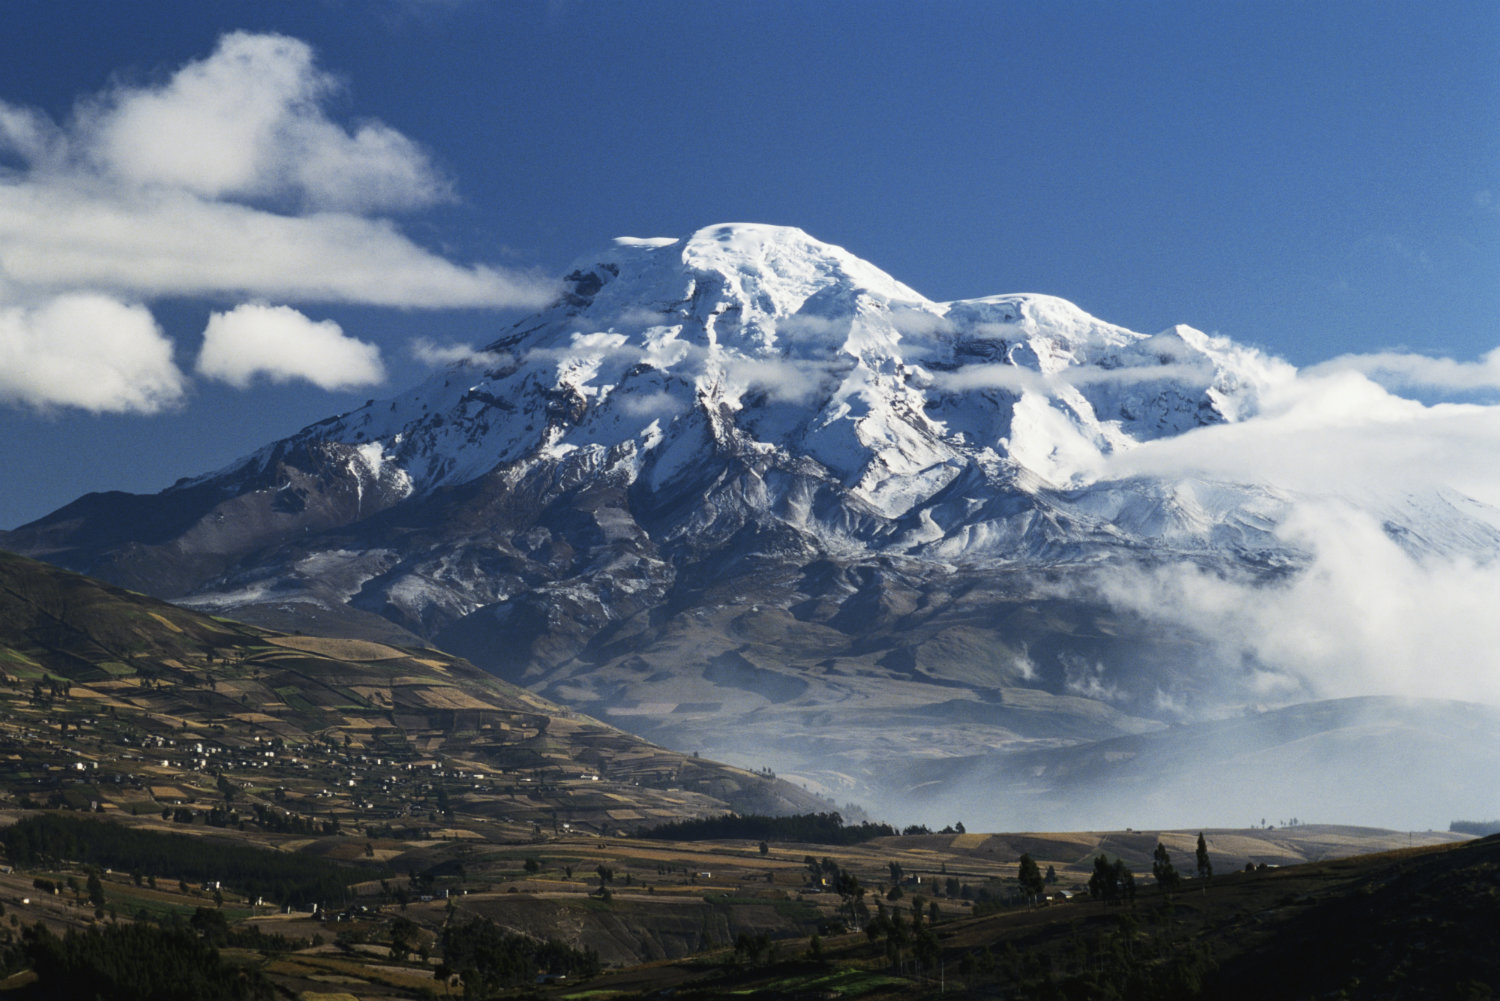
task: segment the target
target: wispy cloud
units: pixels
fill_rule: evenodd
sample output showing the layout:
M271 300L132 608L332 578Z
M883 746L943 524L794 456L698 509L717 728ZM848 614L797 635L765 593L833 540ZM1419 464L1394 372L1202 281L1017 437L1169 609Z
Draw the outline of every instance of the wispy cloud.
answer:
M1500 347L1496 347L1471 363L1404 352L1385 352L1343 355L1304 370L1306 374L1316 376L1345 371L1358 372L1388 387L1411 389L1432 389L1461 392L1500 390Z
M799 362L783 359L742 357L732 359L726 366L726 374L734 381L741 382L749 389L764 392L773 400L797 403L805 402L815 397L832 374L828 363L819 361Z
M306 381L327 390L340 390L381 383L385 376L377 346L346 336L334 321L314 321L290 307L244 304L230 311L213 314L207 324L197 364L198 374L245 389L259 376L273 382Z
M345 126L327 111L340 88L336 78L318 67L310 46L286 36L237 32L223 36L214 52L153 85L120 85L80 101L70 119L57 123L37 110L0 102L0 174L0 302L17 330L18 317L75 318L80 292L94 305L111 300L115 318L150 317L142 303L162 296L209 296L426 308L535 306L547 302L554 289L534 274L492 266L457 264L410 241L390 216L453 200L453 187L418 144L378 120ZM69 407L84 370L82 360L71 370L39 349L35 338L10 337L11 362L25 370L30 393ZM140 357L107 341L139 345L136 327L96 323L71 335L94 346L90 365ZM182 383L181 373L135 393L113 394L113 409L147 412L160 408L164 385ZM127 366L115 370L121 380L140 374Z
M1013 364L971 364L952 371L932 373L934 385L949 391L963 392L981 389L1005 389L1015 392L1028 391L1046 394L1063 387L1083 387L1097 385L1113 385L1124 386L1169 381L1205 387L1213 381L1215 371L1211 363L1205 360L1200 363L1170 363L1161 365L1108 368L1096 365L1075 365L1059 373L1045 374Z
M104 191L69 180L46 179L11 185L0 180L0 273L35 295L80 286L124 297L152 298L169 295L250 295L301 302L339 302L401 307L486 307L539 304L548 300L548 285L527 275L483 266L460 266L433 255L405 238L390 220L337 213L282 215L231 201L211 201L181 190Z
M410 350L413 357L424 364L435 367L457 364L491 368L504 366L513 362L513 356L506 352L487 352L462 344L451 344L441 345L427 338L417 338L411 343Z

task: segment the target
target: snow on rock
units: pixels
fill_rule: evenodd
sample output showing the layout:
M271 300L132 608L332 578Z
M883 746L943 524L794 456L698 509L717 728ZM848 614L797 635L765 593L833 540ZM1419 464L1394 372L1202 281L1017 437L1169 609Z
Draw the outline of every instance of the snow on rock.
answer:
M787 473L778 483L810 481L838 498L792 501L784 486L760 485L765 504L827 545L995 553L1038 531L1034 508L1074 508L1081 519L1114 518L1114 537L1210 546L1226 517L1245 535L1274 522L1256 489L1216 487L1224 496L1208 510L1182 501L1184 487L1169 483L1095 484L1106 457L1150 441L1254 415L1267 388L1285 378L1290 366L1180 324L1150 336L1099 320L1066 300L1039 294L1005 294L938 304L846 251L790 227L723 223L681 238L625 239L575 265L557 302L406 393L308 428L296 440L347 444L360 484L382 484L385 501L467 483L498 469L535 468L539 462L606 471L662 490L733 461ZM1027 504L990 518L996 495L1031 497ZM1122 491L1145 499L1116 508ZM246 463L270 461L267 449ZM1099 497L1078 493L1093 484Z

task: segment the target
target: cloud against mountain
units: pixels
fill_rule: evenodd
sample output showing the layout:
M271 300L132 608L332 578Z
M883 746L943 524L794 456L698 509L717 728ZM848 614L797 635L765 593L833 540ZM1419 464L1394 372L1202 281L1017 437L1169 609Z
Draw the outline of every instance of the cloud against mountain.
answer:
M327 113L339 82L316 65L312 48L294 38L238 32L224 36L210 57L187 64L159 84L121 85L81 101L70 118L59 124L39 111L0 102L0 308L7 309L3 350L22 375L9 375L0 400L43 406L82 406L99 411L151 412L179 396L184 377L172 366L170 346L141 304L162 296L226 296L423 308L537 306L549 298L550 285L532 275L497 267L457 264L418 245L403 234L389 215L454 200L453 188L418 144L380 121L346 127ZM126 393L79 389L109 366L105 385L137 380L141 328L100 321L143 315L166 353L155 378ZM52 329L86 313L93 322L66 335L91 351L44 351L35 326L45 316ZM92 309L52 308L74 293L87 293Z
M1375 694L1443 697L1500 703L1500 682L1492 652L1500 648L1500 622L1491 611L1500 587L1500 562L1482 545L1466 551L1433 547L1406 526L1415 511L1430 523L1467 516L1500 529L1500 466L1493 461L1500 438L1500 406L1450 403L1427 405L1391 393L1348 365L1332 363L1287 376L1266 388L1258 416L1141 444L1103 458L1095 472L1098 480L1155 477L1175 482L1266 483L1291 501L1287 519L1274 532L1286 549L1303 555L1298 572L1284 575L1226 574L1184 560L1150 569L1113 568L1090 581L1112 605L1134 616L1197 636L1222 662L1260 664L1259 684L1268 703L1296 696L1338 697ZM1456 387L1483 366L1430 359L1431 371ZM1413 356L1385 355L1387 363L1410 362Z
M1426 404L1394 394L1358 372L1316 369L1297 372L1287 366L1282 377L1264 386L1255 418L1198 429L1188 434L1156 440L1108 456L1100 467L1087 471L1092 479L1121 479L1136 476L1180 477L1197 476L1223 481L1273 483L1286 490L1329 496L1355 491L1397 495L1413 484L1442 484L1490 505L1500 505L1500 465L1476 461L1476 456L1491 456L1500 437L1500 406L1459 403Z

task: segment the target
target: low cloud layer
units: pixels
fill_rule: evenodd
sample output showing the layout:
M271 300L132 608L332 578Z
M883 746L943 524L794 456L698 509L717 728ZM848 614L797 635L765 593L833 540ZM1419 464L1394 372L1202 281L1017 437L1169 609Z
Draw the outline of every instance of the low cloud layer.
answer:
M95 411L152 413L180 399L186 381L145 304L168 295L426 308L537 306L551 297L551 286L530 273L453 262L410 241L390 216L453 200L452 186L417 143L377 120L346 127L327 113L341 85L317 65L310 46L280 35L237 32L223 36L213 53L150 85L119 85L81 100L65 121L0 100L0 309L5 317L4 350L10 371L0 378L0 400L39 408L78 407ZM326 350L321 340L289 354L290 377L312 378L298 360ZM331 385L366 384L378 360L348 381ZM218 343L204 353L215 359L224 347ZM274 366L254 369L275 376Z
M1448 487L1500 508L1500 462L1487 461L1500 445L1500 406L1459 403L1426 404L1396 395L1355 371L1296 373L1288 369L1286 376L1262 392L1259 413L1250 419L1203 428L1102 457L1095 467L1075 471L1084 480L1121 479L1133 476L1200 477L1233 482L1270 484L1286 490L1325 495L1383 493L1397 496L1411 488Z
M1500 563L1456 556L1423 558L1406 551L1369 515L1332 503L1299 508L1281 532L1287 540L1310 551L1310 562L1296 574L1268 581L1225 577L1188 563L1149 571L1121 570L1096 577L1098 592L1116 607L1142 619L1197 635L1212 663L1254 666L1246 679L1253 700L1272 706L1308 697L1331 698L1378 695L1457 699L1500 705L1500 619L1494 615L1495 596L1500 594Z
M1373 694L1454 698L1500 705L1500 618L1493 614L1500 578L1500 406L1422 403L1396 396L1344 364L1293 377L1267 394L1263 414L1242 422L1205 428L1107 456L1087 475L1095 482L1149 475L1179 481L1260 484L1276 492L1288 512L1276 531L1280 541L1305 555L1305 564L1290 574L1226 577L1188 563L1145 571L1115 569L1092 577L1088 584L1122 612L1198 635L1216 664L1253 665L1249 683L1269 705L1298 696L1338 697ZM1481 365L1440 362L1431 371L1457 373L1467 389ZM1387 356L1381 364L1396 365L1400 356Z
M225 313L216 313L209 319L197 365L198 374L245 389L259 376L276 383L303 380L327 390L343 390L383 382L385 375L377 347L345 335L337 323L330 321L315 322L292 308L247 304Z
M1045 374L1012 364L972 364L953 371L933 373L933 382L944 390L959 392L993 388L1019 392L1027 391L1050 394L1061 388L1103 385L1128 386L1168 381L1204 388L1211 384L1215 373L1212 365L1206 361L1199 363L1173 363L1160 365L1107 368L1096 365L1076 365L1056 374Z

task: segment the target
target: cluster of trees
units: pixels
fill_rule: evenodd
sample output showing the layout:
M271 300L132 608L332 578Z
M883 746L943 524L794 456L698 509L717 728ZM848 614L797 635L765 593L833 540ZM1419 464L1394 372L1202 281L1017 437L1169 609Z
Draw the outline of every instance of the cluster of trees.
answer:
M1169 921L1142 924L1133 913L1122 912L1113 926L1086 936L1076 932L1062 947L1051 951L1020 949L1008 942L999 951L989 948L963 950L957 970L970 990L988 983L1004 984L1008 996L1048 998L1130 998L1139 1001L1172 1001L1201 997L1206 981L1218 967L1210 949L1172 931Z
M776 961L779 957L779 949L777 943L772 940L768 934L763 932L752 935L742 931L736 937L734 945L734 956L737 963L760 965ZM817 941L816 933L812 938ZM820 942L817 948L821 951Z
M1023 894L1027 897L1029 903L1035 905L1045 890L1046 882L1037 864L1028 853L1023 853L1019 860L1018 881Z
M1129 901L1133 902L1136 895L1136 888L1133 874L1120 858L1112 863L1102 854L1095 858L1094 870L1087 885L1092 898L1102 900L1107 904L1117 904Z
M729 813L716 817L666 823L643 831L639 836L650 839L687 841L729 839L774 840L836 845L852 845L899 833L890 824L863 822L857 825L845 825L839 812L774 817L752 814L740 815Z
M500 989L532 984L538 974L590 977L600 973L601 965L598 955L591 949L581 951L555 940L540 941L505 931L488 919L482 918L444 927L441 938L443 960L436 971L441 978L459 975L467 997L488 997Z
M267 806L260 803L253 803L254 822L263 832L314 835L320 833L320 825L314 819Z
M877 915L865 926L865 933L872 943L884 939L886 955L896 973L930 974L938 965L941 949L932 926L938 918L935 906L929 909L920 896L914 896L911 902L909 921L900 907L893 907L889 910L877 899Z
M1164 845L1158 841L1153 854L1153 860L1152 873L1158 885L1168 892L1176 889L1180 883L1181 877L1177 872Z
M308 942L293 939L278 933L267 933L252 925L246 924L229 925L222 911L216 908L198 907L186 923L187 927L215 947L232 947L252 950L264 953L285 953L304 947ZM178 914L170 914L157 921L164 927L182 929L182 920ZM136 921L145 924L152 919L142 910L137 912Z
M923 824L913 824L902 828L900 833L904 836L929 835L933 833L930 828ZM944 834L966 834L966 829L962 821L944 827L937 833Z
M68 861L112 869L174 876L187 881L221 881L246 895L299 906L345 900L348 884L370 876L323 859L177 834L166 834L90 818L63 814L40 814L23 818L5 830L0 838L11 861L19 867L37 867Z
M857 930L868 918L868 909L864 903L867 890L853 873L842 868L835 860L826 857L820 861L811 856L805 856L803 862L809 873L809 882L814 886L821 886L824 882L841 897L840 918L847 912L848 918L847 926Z
M12 962L20 958L36 973L39 996L57 998L109 998L113 1001L193 1001L210 997L227 1001L268 1001L275 995L271 984L256 970L225 964L211 942L193 930L180 927L158 927L148 923L114 924L71 931L59 938L39 922L22 933L18 951L7 958Z
M1095 859L1094 870L1088 885L1091 896L1109 903L1117 903L1135 900L1134 876L1119 858L1111 862L1102 854ZM1152 874L1157 884L1169 893L1181 886L1182 876L1177 871L1164 844L1158 842L1153 853ZM1205 881L1211 877L1213 870L1204 835L1200 832L1198 836L1195 859L1198 876Z

